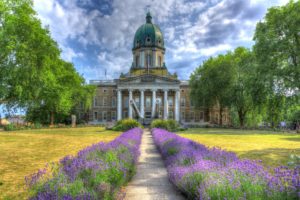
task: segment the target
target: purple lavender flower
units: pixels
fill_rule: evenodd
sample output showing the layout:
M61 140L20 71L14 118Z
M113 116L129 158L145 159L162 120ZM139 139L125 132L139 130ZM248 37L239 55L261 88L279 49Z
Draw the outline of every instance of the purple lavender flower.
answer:
M163 157L168 171L170 181L184 193L190 199L298 199L300 190L300 165L294 169L290 169L284 166L270 170L266 170L259 162L250 160L239 160L235 153L225 151L219 148L208 148L203 145L179 136L162 129L156 128L152 130L154 141Z
M67 156L60 160L58 167L58 170L53 171L52 178L44 178L46 172L45 170L41 170L30 176L25 178L28 186L34 195L30 198L35 200L50 199L79 200L84 199L84 200L108 198L114 198L114 194L119 194L118 189L124 184L129 181L135 171L135 167L140 153L139 149L141 142L142 129L138 128L134 128L122 134L114 140L108 143L99 142L78 152L76 156Z

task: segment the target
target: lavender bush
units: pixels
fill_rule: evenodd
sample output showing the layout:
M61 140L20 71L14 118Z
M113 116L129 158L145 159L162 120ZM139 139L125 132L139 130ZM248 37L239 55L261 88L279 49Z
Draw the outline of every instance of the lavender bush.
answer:
M64 157L59 163L48 165L48 167L33 174L25 178L26 182L29 187L30 195L30 199L34 200L53 199L65 199L63 200L82 199L86 200L93 199L117 199L120 194L120 187L128 182L135 172L135 166L140 153L139 149L141 141L142 130L139 128L134 128L124 133L110 143L101 143L95 144L80 151L75 157L69 156Z
M152 129L152 134L155 142L165 161L169 176L170 181L190 199L216 199L220 200L227 199L258 199L262 200L269 199L275 200L290 199L300 199L300 166L297 166L293 169L282 167L267 170L258 162L250 160L240 160L234 153L225 151L218 148L208 148L203 145L181 137L175 134L162 129Z

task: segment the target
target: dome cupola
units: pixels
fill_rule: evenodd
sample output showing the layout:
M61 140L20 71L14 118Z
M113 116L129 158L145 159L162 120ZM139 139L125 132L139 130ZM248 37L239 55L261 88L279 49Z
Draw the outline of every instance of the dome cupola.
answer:
M159 27L156 25L152 23L152 17L149 11L146 16L146 23L140 26L137 30L134 37L133 48L133 50L143 47L156 47L162 49L164 49L164 40L163 35Z

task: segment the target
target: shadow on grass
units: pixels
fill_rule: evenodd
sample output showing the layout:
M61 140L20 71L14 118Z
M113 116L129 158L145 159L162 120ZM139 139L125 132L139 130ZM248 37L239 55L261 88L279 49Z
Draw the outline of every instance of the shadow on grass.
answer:
M289 149L281 148L267 148L265 149L255 150L247 151L240 153L239 152L239 157L243 159L260 160L261 160L263 165L267 167L269 166L271 167L275 167L279 166L284 165L286 166L289 160L289 155L292 154L299 154L300 152L300 148Z
M183 131L175 132L178 134L194 134L221 135L264 135L274 135L291 136L295 136L295 134L287 132L280 131L264 130L252 130L234 129L230 129L212 128L193 128Z
M282 138L282 139L295 142L300 142L300 135L299 137L289 138Z

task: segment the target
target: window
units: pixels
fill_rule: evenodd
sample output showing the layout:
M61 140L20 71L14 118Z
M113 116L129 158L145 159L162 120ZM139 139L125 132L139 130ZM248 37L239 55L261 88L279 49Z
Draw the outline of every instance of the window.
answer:
M195 112L190 112L190 120L193 121L194 121L195 116L194 113Z
M106 93L107 91L107 89L103 89L103 93Z
M136 67L139 67L139 56L136 56L136 62L135 60Z
M112 97L112 107L115 107L116 105L116 97Z
M137 107L139 108L140 104L139 101L139 97L135 97L134 100Z
M147 54L147 67L151 67L152 65L152 56L149 54Z
M126 97L124 99L124 108L128 108L129 104L129 99L130 98Z
M169 111L169 119L173 119L174 117L173 111Z
M111 118L112 120L116 120L116 111L112 111L111 114Z
M126 110L123 114L123 118L128 118L128 112Z
M94 106L97 106L97 97L94 97Z
M185 98L183 96L180 101L181 102L181 106L184 107L185 105Z
M162 98L161 97L157 97L156 99L156 103L160 106L162 106Z
M202 112L200 112L200 120L203 121L204 119L204 113Z
M173 97L168 97L168 105L169 107L173 107Z
M158 58L158 61L159 67L162 67L162 59L160 55Z
M146 108L150 108L151 106L151 97L146 97Z
M105 111L104 110L102 114L103 114L102 116L102 120L105 121L107 120L107 112Z
M96 112L94 112L94 120L98 120L98 113Z
M181 118L183 122L185 119L185 112L181 112Z
M107 106L107 97L103 97L103 106Z

